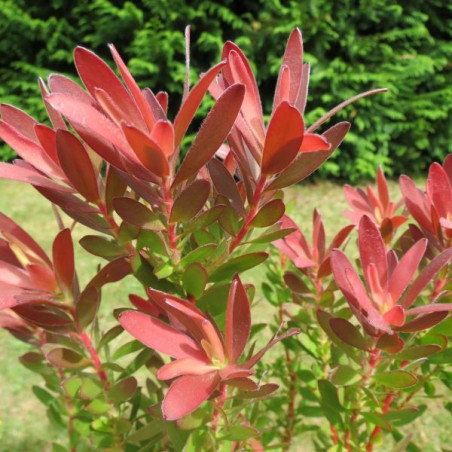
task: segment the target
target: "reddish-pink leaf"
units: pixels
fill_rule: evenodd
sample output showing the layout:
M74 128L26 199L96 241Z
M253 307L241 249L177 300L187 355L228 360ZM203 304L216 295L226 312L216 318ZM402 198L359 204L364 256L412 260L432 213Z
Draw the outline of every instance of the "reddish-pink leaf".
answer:
M402 258L392 274L390 279L388 292L391 294L393 302L396 303L411 280L417 269L424 255L428 243L427 239L421 239L414 245L409 250Z
M166 114L158 100L150 88L146 87L148 88L142 89L142 93L151 110L152 114L156 121L167 121ZM154 130L155 124L154 126L152 130Z
M40 88L42 99L44 103L47 112L50 120L55 130L60 129L67 130L67 127L61 115L54 109L50 105L46 100L46 98L49 92L44 82L39 76L38 81Z
M13 128L20 132L24 137L36 143L37 143L37 138L35 132L35 126L38 124L36 120L23 111L14 106L6 104L0 104L0 115L2 116L2 120Z
M28 233L7 216L0 212L0 232L8 238L9 242L15 242L32 263L39 263L43 262L50 267L51 266L51 262L43 250Z
M74 251L70 229L63 229L56 237L53 243L52 251L53 259L53 265L57 282L62 290L72 293L75 275L74 258Z
M56 131L47 126L42 124L37 124L35 127L35 132L37 137L40 144L43 149L56 165L60 165L57 153L56 142Z
M244 205L236 183L233 177L226 167L217 159L212 159L207 166L211 179L217 192L227 198L230 203L232 208L240 215L244 216L245 214Z
M94 87L91 87L93 91L92 93L93 97L92 97L75 82L72 80L62 75L58 74L51 74L48 79L49 86L52 93L60 93L65 94L94 107L95 108L100 108L97 104L94 99Z
M405 313L402 307L397 305L396 305L388 311L383 314L383 319L389 324L395 326L402 326L405 322Z
M198 179L182 191L175 201L172 207L169 220L170 223L185 222L190 220L195 217L198 212L203 208L210 194L210 183L204 179Z
M412 180L408 176L402 175L399 180L400 182L400 186L404 199L406 205L411 214L423 229L429 232L434 232L431 224L429 211L427 207L425 197L421 191L416 186Z
M116 64L126 85L131 93L134 100L139 109L144 120L149 130L151 131L155 123L155 119L151 109L139 87L125 64L114 46L115 45L110 44L109 47Z
M278 81L278 85L282 85L283 67L287 67L290 74L288 100L292 105L296 105L300 90L302 81L303 69L303 44L301 32L297 27L292 32L288 40L285 51ZM277 97L275 94L275 101L273 106L273 110L278 105L277 101Z
M262 173L269 175L278 173L287 168L297 154L303 139L304 129L304 122L302 117L296 108L292 107L288 102L282 102L276 109L271 118L267 130L264 147L262 155Z
M64 192L68 193L72 192L72 189L58 184L30 167L31 168L22 167L16 164L11 164L0 162L0 178L7 179L15 181L28 183L33 186L42 187L54 191Z
M169 173L169 166L167 158L159 144L153 140L147 135L135 127L122 124L122 129L133 151L144 166L155 175L161 177L167 176Z
M178 419L192 412L211 396L221 380L217 372L212 372L204 375L183 376L177 379L171 386L166 395L162 405L162 410L164 419L169 421Z
M49 268L41 265L33 264L28 264L27 269L28 273L33 282L35 288L41 290L51 292L55 292L57 289L57 284L55 278L54 272Z
M163 366L158 370L156 375L158 379L163 380L168 380L179 377L183 375L203 375L211 372L216 370L216 367L211 364L208 360L200 360L192 358L182 358L171 362Z
M151 133L151 139L156 143L157 143L162 150L165 156L170 157L174 152L174 130L172 125L169 121L165 120L158 120L154 126Z
M377 171L377 183L379 198L383 207L384 210L386 210L388 206L390 200L387 183L386 180L384 173L381 167L379 167Z
M276 87L272 110L274 110L281 102L286 101L292 104L295 104L290 101L291 74L289 67L283 64L280 69Z
M432 303L428 305L421 306L407 310L406 313L407 316L422 314L434 312L447 311L451 311L452 309L452 303Z
M143 119L129 93L108 65L94 53L82 47L76 47L74 54L74 60L80 77L94 99L96 88L104 90L108 95L118 105L124 116L124 120L140 128L144 128L144 124Z
M151 300L147 300L139 296L134 294L129 294L129 301L139 310L143 312L151 315L155 317L159 317L162 312L160 308Z
M4 140L17 154L40 171L50 176L58 177L60 171L55 163L46 153L38 143L37 137L34 141L22 134L21 130L15 128L6 122L4 121L0 121L0 138ZM32 134L35 134L34 129Z
M134 311L125 311L119 315L119 321L123 328L127 331L134 337L148 347L157 351L175 358L194 358L200 360L204 360L206 356L203 350L190 337L167 324L146 314Z
M174 143L175 149L179 147L186 132L209 86L218 74L221 69L225 66L226 62L222 62L211 68L207 73L206 72L192 89L183 103L174 120L175 144Z
M369 269L370 264L374 264L377 271L378 279L381 287L384 291L387 290L388 278L387 262L385 245L378 229L374 222L365 214L361 219L359 225L359 247L361 262L363 267L365 279L369 284L371 280L370 267Z
M129 260L125 257L121 257L111 262L110 262L100 270L96 276L91 280L87 286L93 286L99 289L106 284L119 281L120 280L131 273L132 273L132 268Z
M333 249L331 256L331 265L336 283L349 303L353 306L358 308L361 307L366 312L367 312L373 309L373 305L367 294L366 290L361 280L352 266L350 262L343 252L337 249Z
M440 217L447 218L448 214L452 211L452 187L447 174L440 164L435 162L430 166L429 173L426 185L427 185L427 193L430 197Z
M307 177L317 169L323 162L327 160L342 141L350 128L350 123L346 122L341 122L332 127L322 134L331 145L330 150L328 151L322 151L301 153L267 188L266 190L276 190L299 182Z
M433 279L443 267L451 261L452 257L452 248L448 248L436 257L425 267L402 297L400 304L405 308L408 308L414 302L421 292Z
M303 136L303 140L299 149L299 152L328 151L330 148L330 144L323 136L315 134L306 134Z
M251 328L251 318L249 302L245 289L237 274L233 280L229 294L226 315L226 323L225 340L226 352L229 358L229 363L236 363L240 357L245 347L248 340Z
M398 331L405 332L414 332L430 328L440 322L449 315L447 311L441 311L439 312L433 312L419 317L411 321L404 324L403 326L393 328Z
M257 84L248 61L240 48L233 43L229 41L224 44L222 55L222 59L227 59L227 65L222 72L224 78L228 85L235 83L243 83L246 88L244 101L242 107L242 113L246 121L252 128L259 141L264 141L264 133L262 108Z
M0 261L0 282L4 282L16 286L29 289L34 289L35 287L29 276L26 271L20 268L2 261Z
M76 137L70 132L62 130L58 130L56 134L56 141L58 156L61 166L66 175L76 190L90 202L96 203L100 198L96 174L90 158L84 147Z
M194 175L212 158L216 151L223 143L230 131L240 110L244 95L245 87L240 84L235 84L226 89L213 107L204 121L192 145L188 151L176 176L172 186L175 186Z

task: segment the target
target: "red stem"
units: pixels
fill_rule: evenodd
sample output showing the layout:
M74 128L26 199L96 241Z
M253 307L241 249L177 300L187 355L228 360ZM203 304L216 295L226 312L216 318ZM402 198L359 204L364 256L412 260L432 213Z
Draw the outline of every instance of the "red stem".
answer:
M372 432L369 438L369 440L366 447L366 452L372 452L373 450L373 442L376 436L380 433L381 429L381 427L380 426L376 426ZM392 402L393 397L393 393L391 391L386 397L384 403L384 405L382 409L382 414L386 414L388 411Z
M166 208L166 214L168 221L168 240L169 246L172 252L174 260L178 261L177 236L176 231L177 223L170 223L170 218L171 212L173 205L173 200L170 183L168 179L166 179L163 186L165 206Z
M105 371L100 368L102 364L99 356L92 343L91 339L87 333L81 332L79 336L86 348L90 354L93 364L100 379L105 385L107 389L108 384L108 380Z
M247 233L248 231L249 225L257 213L259 201L263 191L266 180L266 175L261 175L256 187L253 198L253 202L243 224L241 229L235 238L230 245L229 251L231 254L234 250L241 242Z
M211 429L212 432L215 433L219 423L220 417L220 410L223 406L227 399L227 385L225 384L221 386L220 390L220 394L217 399L216 402L213 417Z

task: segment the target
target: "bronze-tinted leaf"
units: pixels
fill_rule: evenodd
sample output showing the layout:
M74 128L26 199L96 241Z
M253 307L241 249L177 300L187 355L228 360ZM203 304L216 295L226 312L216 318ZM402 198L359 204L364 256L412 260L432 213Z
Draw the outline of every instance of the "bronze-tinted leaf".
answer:
M140 227L144 229L159 230L165 230L164 226L160 221L157 215L148 208L139 202L131 198L125 197L120 197L113 200L114 209L123 220L129 223Z
M372 343L365 337L362 334L355 326L345 319L341 318L331 318L329 321L331 328L336 335L340 339L347 344L353 347L363 350L368 350Z
M88 235L83 237L79 242L82 247L91 254L109 259L120 257L128 254L127 250L121 245L118 241L109 239L103 236Z
M77 369L81 367L85 367L90 364L90 361L82 355L71 349L63 347L55 347L46 353L46 357L50 363L57 367L67 369Z
M170 223L183 222L191 220L204 206L210 194L210 183L206 180L200 179L195 181L181 192L173 204L169 220Z
M98 187L97 176L90 158L81 142L70 132L63 130L57 130L56 135L56 143L59 161L64 172L75 189L90 202L97 202L100 197Z
M262 173L269 175L278 173L285 169L292 161L296 156L303 140L304 130L304 122L302 117L298 110L285 101L278 105L273 114L268 127L262 157Z
M98 290L94 286L90 286L81 293L77 301L76 308L76 314L77 322L82 329L83 329L92 323L95 318L97 314L100 302L100 295Z
M273 199L263 206L249 224L249 228L261 228L270 226L276 223L283 216L285 211L285 207L284 202L280 199Z
M54 241L52 250L53 254L53 265L56 278L61 290L71 292L72 294L75 275L74 258L74 252L70 229L63 229L57 236Z
M188 151L176 176L172 186L174 186L189 178L195 174L210 160L226 138L230 131L236 119L243 101L245 90L243 84L234 84L225 90L213 107L204 121L192 145Z

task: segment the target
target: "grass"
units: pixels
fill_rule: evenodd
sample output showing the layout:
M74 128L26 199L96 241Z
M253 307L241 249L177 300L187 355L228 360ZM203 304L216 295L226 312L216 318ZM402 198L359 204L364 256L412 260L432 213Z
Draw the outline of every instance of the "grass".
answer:
M0 406L0 452L16 452L50 451L49 437L56 437L45 415L45 410L31 392L31 387L40 383L40 377L27 370L17 362L17 358L28 350L28 346L17 341L4 331L0 330L0 386L2 390L2 402ZM342 213L347 205L340 186L328 181L315 184L307 184L286 190L286 200L288 204L288 212L307 234L311 231L312 211L316 206L322 214L329 240L342 227L349 223ZM10 216L22 226L49 252L51 246L51 242L57 231L50 204L32 188L0 179L0 211ZM429 403L429 412L410 426L423 450L427 452L440 452L442 445L447 444L450 437L449 428L450 420L439 402ZM108 308L127 305L127 294L139 291L139 285L131 278L127 278L123 283L105 288L103 295L104 302ZM96 267L101 261L89 256L76 244L76 261L82 286L94 275ZM85 228L77 226L74 231L75 243L87 232ZM249 278L258 282L262 278L257 271L244 276L245 281ZM390 192L396 195L398 191L396 183L390 183ZM103 311L101 316L110 318L109 312ZM308 450L303 444L302 449L297 446L293 450ZM382 445L380 451L386 451L388 446Z

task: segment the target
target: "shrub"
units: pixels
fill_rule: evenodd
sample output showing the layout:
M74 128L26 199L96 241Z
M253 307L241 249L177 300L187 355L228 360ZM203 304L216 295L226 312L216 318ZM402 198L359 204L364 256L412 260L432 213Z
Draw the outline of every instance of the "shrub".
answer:
M302 35L296 28L289 37L279 74L270 119L266 122L252 69L241 48L229 41L223 46L222 61L208 70L191 88L187 53L182 103L172 122L168 118L168 93L139 87L114 45L109 46L121 78L96 54L80 46L74 52L75 63L86 91L68 77L54 74L40 84L44 105L53 128L40 123L12 105L1 105L0 137L23 158L11 164L0 163L0 177L31 184L52 203L60 229L48 255L25 230L4 214L0 214L0 326L31 346L20 362L43 377L45 387L35 387L34 394L46 405L51 424L67 429L69 450L199 450L289 448L305 430L313 431L318 449L372 450L382 431L389 431L400 447L415 447L400 428L424 412L425 405L416 406L416 393L435 397L434 377L450 385L449 313L452 303L444 303L450 284L452 193L452 158L431 166L425 195L405 176L401 181L404 202L418 226L398 231L409 218L407 211L396 216L383 173L379 171L377 192L347 189L358 231L359 259L363 281L341 248L355 227L351 225L339 231L328 248L320 213L314 211L312 245L285 212L283 189L303 180L330 157L346 135L351 124L340 121L321 134L315 133L339 108L331 110L309 127L304 122L310 66L303 63ZM129 294L129 306L114 306L115 324L107 329L98 313L104 285L117 283L130 274L144 286L140 294ZM96 233L85 235L79 243L89 253L107 261L84 287L78 281L71 230L68 221L85 225ZM256 288L242 282L243 272L267 262L268 280L261 288L275 317L264 323L252 324L251 307ZM215 101L186 152L184 137L207 91ZM268 259L271 244L282 252L278 259ZM266 355L281 342L285 353ZM308 416L321 416L323 421L309 425ZM357 96L361 99L385 90L373 90ZM53 450L68 450L56 443Z

